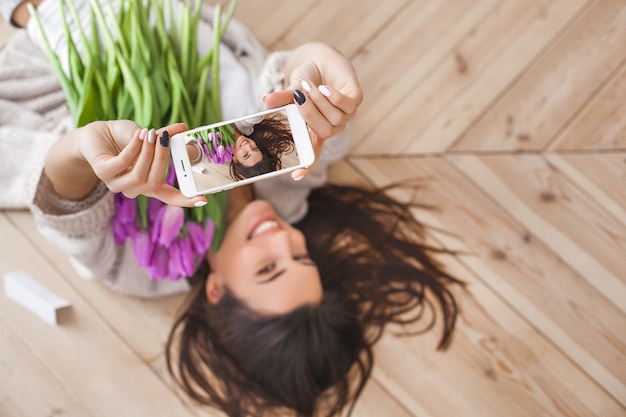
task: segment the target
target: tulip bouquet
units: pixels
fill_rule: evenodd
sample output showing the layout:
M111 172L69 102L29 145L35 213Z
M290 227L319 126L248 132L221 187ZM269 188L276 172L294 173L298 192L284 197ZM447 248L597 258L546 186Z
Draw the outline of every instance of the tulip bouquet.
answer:
M161 126L184 121L189 127L213 123L222 119L219 95L219 44L235 9L236 0L232 0L224 17L219 3L214 9L212 48L205 56L198 55L197 34L202 0L196 0L195 5L174 0L117 0L117 10L108 2L89 0L91 33L86 35L73 0L61 0L59 4L68 48L68 68L64 69L60 58L51 48L35 7L28 6L44 40L44 50L52 64L67 98L67 104L76 126L82 126L96 120L130 119L145 127ZM175 280L192 275L203 259L208 248L216 249L224 233L223 216L227 198L223 192L207 196L208 204L199 208L184 208L168 206L158 200L142 196L130 199L120 193L115 196L116 212L111 222L116 243L122 245L131 242L138 264L147 270L151 278ZM233 158L226 132L215 132L211 138L207 136L203 142L212 155ZM168 183L177 186L171 163L165 178ZM76 30L70 30L72 23Z
M234 129L230 126L223 126L207 130L203 130L192 133L206 156L210 158L213 163L218 164L223 164L232 161L234 152Z

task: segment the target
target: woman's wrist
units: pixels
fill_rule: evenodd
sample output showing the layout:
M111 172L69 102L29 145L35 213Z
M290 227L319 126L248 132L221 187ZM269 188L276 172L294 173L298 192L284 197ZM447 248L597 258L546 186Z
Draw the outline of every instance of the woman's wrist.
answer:
M81 130L85 128L80 128L69 133L60 138L51 148L46 156L44 164L44 170L56 193L62 197L74 200L80 200L88 196L97 186L100 181L94 172L90 164L85 160L80 147Z

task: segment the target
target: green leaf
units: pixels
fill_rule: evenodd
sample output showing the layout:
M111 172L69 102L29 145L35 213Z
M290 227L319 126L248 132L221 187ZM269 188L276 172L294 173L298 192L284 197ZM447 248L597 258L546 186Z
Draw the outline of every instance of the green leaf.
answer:
M59 57L55 54L50 45L42 25L38 14L32 3L27 3L27 7L40 33L44 43L44 52L53 66L53 68L66 95L69 109L75 121L77 117L78 93L63 70Z
M83 126L98 119L103 115L100 106L100 100L94 78L95 71L92 64L88 64L85 71L81 95L77 108L77 118L76 122L78 126Z
M138 195L136 199L138 210L138 216L137 220L139 224L142 229L146 229L148 225L148 197L142 195Z

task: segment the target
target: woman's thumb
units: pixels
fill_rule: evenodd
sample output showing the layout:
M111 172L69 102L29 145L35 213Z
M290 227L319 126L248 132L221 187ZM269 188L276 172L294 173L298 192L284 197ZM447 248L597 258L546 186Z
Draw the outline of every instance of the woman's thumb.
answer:
M268 108L274 108L293 103L294 99L293 90L283 90L268 94L263 97L263 101Z

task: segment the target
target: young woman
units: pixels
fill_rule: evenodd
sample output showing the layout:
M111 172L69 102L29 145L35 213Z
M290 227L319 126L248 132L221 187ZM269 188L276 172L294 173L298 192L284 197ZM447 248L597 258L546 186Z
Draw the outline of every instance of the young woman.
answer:
M59 109L44 113L47 125L66 128L41 132L41 123L19 128L3 123L0 127L7 135L2 139L32 146L26 154L42 155L33 159L23 179L13 170L7 184L22 184L20 200L33 198L31 208L41 233L67 253L82 276L100 279L114 289L128 295L153 296L192 289L190 301L174 325L167 346L168 367L180 385L194 400L221 409L230 416L261 415L284 408L303 416L334 415L354 404L372 370L372 347L388 323L416 324L429 329L438 317L443 324L440 348L449 344L458 308L448 286L458 283L431 258L437 250L422 244L423 230L410 213L410 208L387 197L383 192L325 185L327 166L346 151L345 125L353 118L363 96L353 66L335 49L313 42L291 51L268 56L259 80L248 85L266 85L264 103L271 108L296 101L311 130L318 159L316 166L232 192L228 202L227 231L217 251L207 251L205 262L190 281L153 281L138 264L129 245L117 246L111 225L117 191L132 197L143 194L177 206L191 207L206 204L205 197L186 198L164 181L170 136L187 128L180 123L154 131L130 121L101 121L73 130L67 129L67 115ZM18 65L25 61L45 73L45 58L37 61L36 49L27 47L23 36L8 45L0 57L0 62ZM44 90L21 88L24 100L18 103L31 111L37 104L58 94L61 88L51 84ZM226 109L241 99L239 90L223 89ZM245 29L233 26L238 38L249 39ZM238 62L236 41L230 56ZM242 70L253 79L252 64ZM43 1L42 12L50 5L54 0ZM236 89L241 83L224 81ZM240 55L249 58L254 50Z
M231 178L236 179L244 179L281 169L283 155L293 151L295 147L289 126L283 121L273 118L265 118L251 127L246 133L235 130L235 140L233 160L230 166Z

